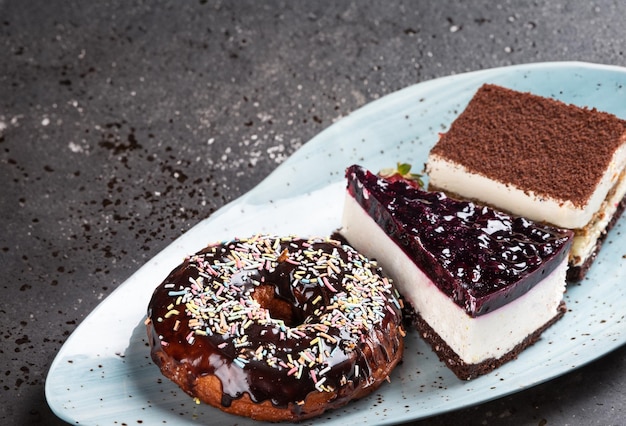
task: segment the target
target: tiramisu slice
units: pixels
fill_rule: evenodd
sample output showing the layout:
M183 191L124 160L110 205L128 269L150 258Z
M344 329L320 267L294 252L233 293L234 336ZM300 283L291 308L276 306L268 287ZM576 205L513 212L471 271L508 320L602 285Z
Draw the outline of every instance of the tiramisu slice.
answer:
M353 246L372 258L376 258L383 269L395 280L399 290L413 309L416 327L440 358L460 379L471 379L494 369L517 356L521 351L536 341L544 330L562 316L565 310L563 299L568 252L573 233L506 214L466 201L457 201L440 192L426 192L401 179L384 179L358 166L351 166L346 173L348 183L341 234Z
M568 281L578 281L583 278L594 259L607 232L613 225L624 209L626 152L626 122L613 115L592 109L581 108L551 99L487 84L479 89L467 106L433 148L428 158L426 169L429 179L429 189L445 191L450 196L478 201L511 213L557 226L574 230L576 235L569 258Z

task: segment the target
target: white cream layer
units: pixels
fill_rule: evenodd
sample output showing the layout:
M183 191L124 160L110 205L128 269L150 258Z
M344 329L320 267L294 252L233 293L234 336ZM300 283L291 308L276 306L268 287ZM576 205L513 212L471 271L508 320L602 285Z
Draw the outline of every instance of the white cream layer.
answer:
M347 194L343 214L341 233L355 248L372 259L376 259L385 272L395 281L400 292L419 314L465 363L472 364L491 358L498 358L509 352L529 335L550 321L556 314L565 290L565 276L567 265L567 258L546 278L523 296L500 308L487 314L473 318L446 296L384 232L377 224L361 207L351 195Z
M621 200L626 196L626 172L623 172L614 189L605 200L599 210L585 228L576 231L572 247L570 251L570 264L576 266L582 265L588 257L594 253L598 238L602 236L615 213Z
M463 166L431 153L428 159L426 169L431 184L441 189L455 193L469 199L478 200L506 211L538 221L550 223L556 226L571 229L582 228L590 222L593 216L600 208L611 188L615 185L622 171L626 166L626 142L614 154L609 166L587 202L584 206L576 206L571 201L542 196L532 193L527 193L515 186L495 181L479 174L471 172Z

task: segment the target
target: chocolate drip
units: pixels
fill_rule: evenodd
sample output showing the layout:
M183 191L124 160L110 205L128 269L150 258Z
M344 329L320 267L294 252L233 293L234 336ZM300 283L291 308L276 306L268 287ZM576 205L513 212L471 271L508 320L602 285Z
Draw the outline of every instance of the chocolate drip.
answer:
M171 273L155 291L148 310L153 335L152 356L158 364L158 352L163 351L180 363L185 363L192 372L191 379L209 374L217 376L223 382L222 406L227 407L246 392L254 402L271 401L274 406L284 408L291 405L296 410L310 392L337 391L342 387L356 388L368 379L369 372L389 363L389 357L370 347L387 346L402 348L402 341L380 342L378 331L401 327L401 312L395 287L384 278L378 268L349 247L332 240L295 240L274 238L266 246L251 240L237 240L218 246L211 246L189 258ZM368 283L358 278L359 274L368 276L372 282Z

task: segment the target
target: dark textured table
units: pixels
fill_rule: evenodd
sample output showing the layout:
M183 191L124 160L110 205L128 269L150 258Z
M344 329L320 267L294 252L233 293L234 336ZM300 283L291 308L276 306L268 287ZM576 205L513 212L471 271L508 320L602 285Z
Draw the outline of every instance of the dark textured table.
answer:
M0 310L0 382L2 389L0 424L61 424L47 406L44 394L45 378L54 356L81 321L134 271L191 226L250 189L314 135L362 105L411 84L468 71L530 62L572 60L625 66L626 3L615 1L538 1L336 2L104 1L100 2L0 0L0 215L0 263L3 277ZM415 422L421 425L468 424L602 425L626 423L626 348L621 348L574 372L519 393L474 407Z

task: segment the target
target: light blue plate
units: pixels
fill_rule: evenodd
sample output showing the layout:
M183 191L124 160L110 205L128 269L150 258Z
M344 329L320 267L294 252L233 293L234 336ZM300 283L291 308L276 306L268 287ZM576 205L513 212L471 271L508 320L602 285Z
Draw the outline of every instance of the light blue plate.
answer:
M101 425L142 424L260 424L247 419L231 416L206 405L199 405L162 376L150 359L144 324L145 310L153 290L182 259L213 241L262 232L307 235L327 235L339 226L343 203L344 171L347 166L358 163L375 171L394 165L399 161L413 163L415 172L420 170L438 136L463 109L479 85L488 82L610 112L626 119L626 70L622 68L568 62L533 64L474 72L421 83L389 95L369 104L336 123L311 140L252 191L224 207L183 235L136 272L89 315L69 338L52 364L46 383L46 397L53 411L69 423ZM568 289L566 296L569 311L562 320L545 332L539 342L522 353L519 358L490 374L469 382L460 381L443 366L429 348L413 333L408 334L404 361L392 374L390 381L369 397L314 419L315 424L387 424L412 420L480 403L519 391L573 370L613 350L626 342L626 288L623 284L625 276L626 236L618 223L585 281Z

